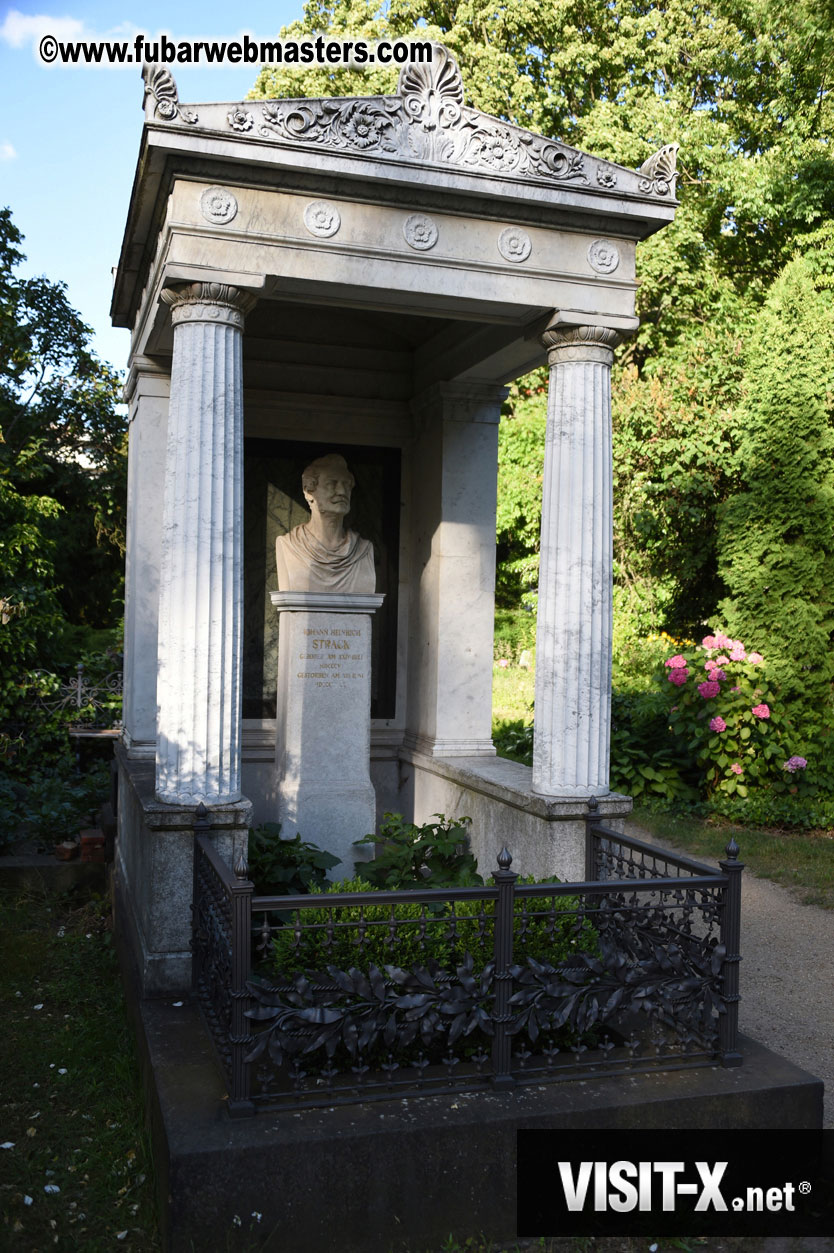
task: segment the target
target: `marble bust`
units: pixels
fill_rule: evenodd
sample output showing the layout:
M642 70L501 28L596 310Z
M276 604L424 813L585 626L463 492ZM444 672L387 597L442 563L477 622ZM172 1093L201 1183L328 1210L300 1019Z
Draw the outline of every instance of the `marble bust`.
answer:
M312 462L302 473L302 488L312 515L308 521L276 539L276 561L279 591L290 591L348 593L374 593L376 584L373 544L344 527L344 518L350 508L350 499L355 480L344 458L338 454L329 454Z

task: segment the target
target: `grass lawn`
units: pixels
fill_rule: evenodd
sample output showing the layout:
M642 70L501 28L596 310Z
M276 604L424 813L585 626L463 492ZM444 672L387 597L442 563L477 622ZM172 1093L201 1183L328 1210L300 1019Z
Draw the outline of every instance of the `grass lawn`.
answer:
M663 843L683 848L698 858L716 861L724 857L726 847L732 834L740 848L739 860L756 875L770 879L793 890L802 902L834 909L834 832L739 827L720 819L704 819L685 814L657 813L635 808L632 818Z
M493 724L519 721L532 722L533 716L534 688L535 678L533 669L527 669L514 665L503 668L497 662L493 666Z
M0 895L0 999L4 1029L0 1036L0 1070L2 1074L0 1172L0 1247L25 1253L44 1253L51 1249L90 1253L124 1249L140 1253L160 1250L154 1214L150 1154L144 1133L141 1088L108 922L109 910L105 901L21 893Z

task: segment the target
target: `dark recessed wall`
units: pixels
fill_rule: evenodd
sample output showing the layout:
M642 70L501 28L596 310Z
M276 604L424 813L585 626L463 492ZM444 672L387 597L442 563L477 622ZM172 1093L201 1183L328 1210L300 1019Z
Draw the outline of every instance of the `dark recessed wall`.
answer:
M274 551L276 537L309 519L301 484L302 471L312 461L331 452L343 454L356 480L346 525L374 543L377 592L385 593L385 601L373 617L371 717L381 719L394 718L396 705L397 612L401 457L398 449L363 446L248 438L244 440L244 605L243 718L274 718L278 646L278 616L268 596L277 586Z

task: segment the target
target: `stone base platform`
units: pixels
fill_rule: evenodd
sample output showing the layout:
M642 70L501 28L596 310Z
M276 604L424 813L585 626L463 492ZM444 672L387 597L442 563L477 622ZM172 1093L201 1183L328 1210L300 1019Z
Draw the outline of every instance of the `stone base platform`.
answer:
M226 1113L223 1084L196 1007L187 1002L178 1007L167 1000L141 1000L129 997L139 1040L156 1168L161 1231L167 1253L191 1253L195 1249L261 1250L270 1253L394 1253L440 1248L451 1234L461 1240L482 1233L496 1241L512 1241L516 1232L516 1131L520 1128L815 1128L821 1126L823 1083L750 1039L741 1039L745 1065L734 1069L711 1068L530 1087L511 1094L472 1094L404 1100L232 1120Z

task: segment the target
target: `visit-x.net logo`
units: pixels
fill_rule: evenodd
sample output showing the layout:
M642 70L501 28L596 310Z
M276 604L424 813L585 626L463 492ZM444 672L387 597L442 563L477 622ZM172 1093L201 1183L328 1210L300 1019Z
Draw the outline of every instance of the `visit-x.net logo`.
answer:
M834 1131L639 1131L617 1130L578 1131L530 1129L518 1131L518 1235L523 1236L577 1235L732 1236L784 1235L797 1237L834 1234Z

